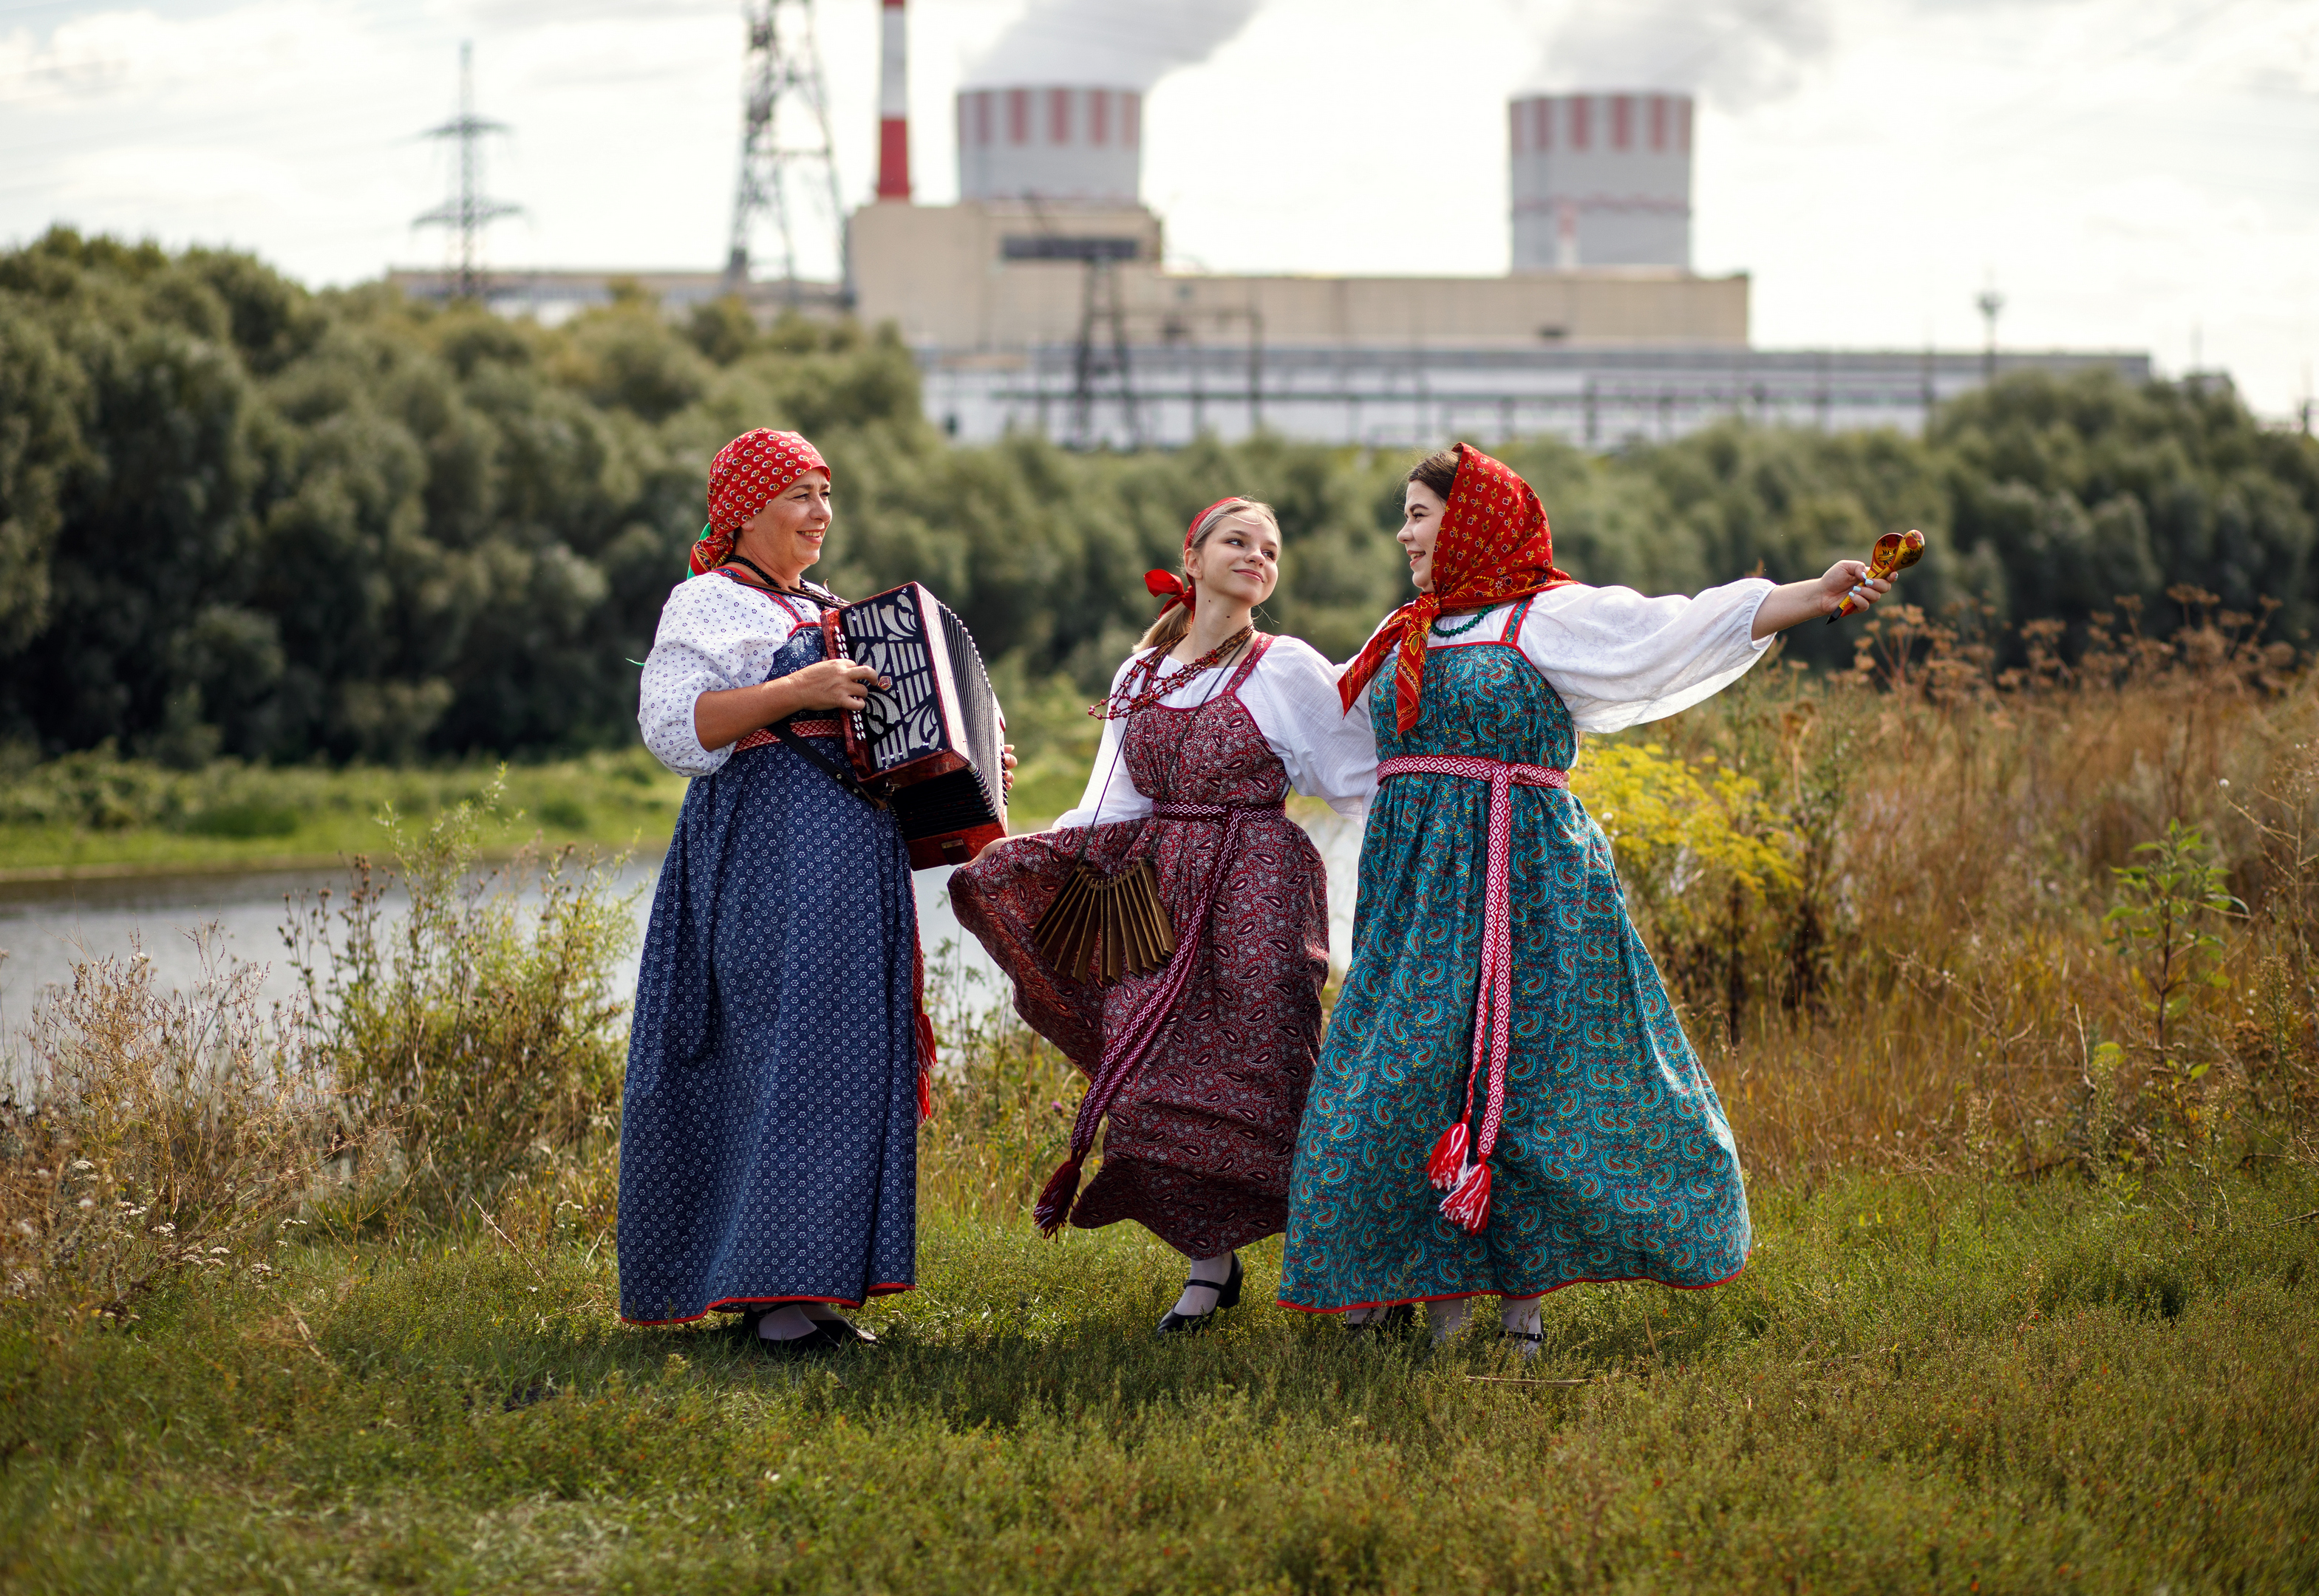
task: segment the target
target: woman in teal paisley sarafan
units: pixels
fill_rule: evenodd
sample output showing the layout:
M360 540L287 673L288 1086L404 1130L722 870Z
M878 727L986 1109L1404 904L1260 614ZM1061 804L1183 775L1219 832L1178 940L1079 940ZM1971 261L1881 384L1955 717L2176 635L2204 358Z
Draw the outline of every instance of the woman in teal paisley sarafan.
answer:
M1540 1295L1579 1282L1644 1279L1690 1289L1728 1281L1746 1262L1751 1230L1738 1159L1721 1106L1628 915L1607 839L1566 785L1579 730L1612 731L1669 715L1707 698L1750 668L1775 631L1884 590L1856 560L1786 587L1753 578L1683 599L1581 585L1553 567L1549 527L1535 492L1504 464L1461 443L1410 473L1403 532L1419 598L1389 618L1340 681L1348 713L1373 726L1380 782L1362 844L1353 954L1313 1082L1292 1175L1281 1303L1365 1323L1424 1301L1437 1337L1455 1332L1475 1295L1501 1297L1503 1330L1535 1349Z

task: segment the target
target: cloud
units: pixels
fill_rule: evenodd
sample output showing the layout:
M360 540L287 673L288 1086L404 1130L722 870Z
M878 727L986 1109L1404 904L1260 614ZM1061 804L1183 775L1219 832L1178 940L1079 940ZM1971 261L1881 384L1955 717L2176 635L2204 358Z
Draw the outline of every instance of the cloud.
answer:
M28 30L0 37L0 107L55 109L263 77L307 77L345 70L344 47L362 34L353 6L332 0L293 0L287 5L258 0L209 18L167 18L149 9L103 11L58 24L43 44Z
M1726 110L1737 111L1783 97L1798 89L1808 69L1832 51L1833 30L1825 0L1578 0L1552 37L1536 86L1555 90L1653 89L1701 94Z
M970 69L964 87L1076 84L1147 89L1170 70L1202 61L1242 30L1259 5L1259 0L1037 0Z

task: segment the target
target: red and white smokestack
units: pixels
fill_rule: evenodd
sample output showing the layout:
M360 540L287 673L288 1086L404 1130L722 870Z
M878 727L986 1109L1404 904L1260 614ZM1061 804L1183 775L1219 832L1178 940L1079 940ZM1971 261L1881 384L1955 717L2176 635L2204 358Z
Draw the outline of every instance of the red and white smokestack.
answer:
M881 0L882 34L879 174L876 193L877 199L907 201L911 194L908 157L907 48L905 0Z

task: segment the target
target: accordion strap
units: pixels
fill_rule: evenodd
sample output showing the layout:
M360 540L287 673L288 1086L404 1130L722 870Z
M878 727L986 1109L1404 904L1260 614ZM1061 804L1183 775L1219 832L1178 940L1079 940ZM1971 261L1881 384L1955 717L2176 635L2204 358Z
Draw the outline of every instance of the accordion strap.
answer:
M884 800L863 786L853 770L833 760L799 736L792 725L795 716L772 723L764 729L782 744L822 770L848 791L874 808L883 809L888 807Z

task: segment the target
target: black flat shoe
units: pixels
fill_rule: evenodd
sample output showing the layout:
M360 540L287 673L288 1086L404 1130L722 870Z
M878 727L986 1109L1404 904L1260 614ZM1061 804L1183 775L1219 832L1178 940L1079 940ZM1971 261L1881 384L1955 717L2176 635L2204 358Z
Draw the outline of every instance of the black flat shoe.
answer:
M833 1338L836 1344L844 1345L852 1344L876 1345L879 1339L873 1333L843 1317L833 1314L829 1317L817 1319L813 1321Z
M1229 1278L1222 1284L1195 1279L1187 1280L1187 1289L1205 1287L1216 1293L1216 1301L1207 1312L1196 1315L1183 1315L1171 1309L1158 1325L1156 1333L1161 1335L1194 1333L1207 1327L1220 1311L1236 1306L1240 1303L1243 1275L1241 1264L1235 1251Z
M860 1344L860 1332L846 1333L852 1327L841 1328L827 1321L815 1321L813 1330L799 1337L780 1339L756 1336L753 1338L759 1354L780 1359L791 1359L823 1355Z

